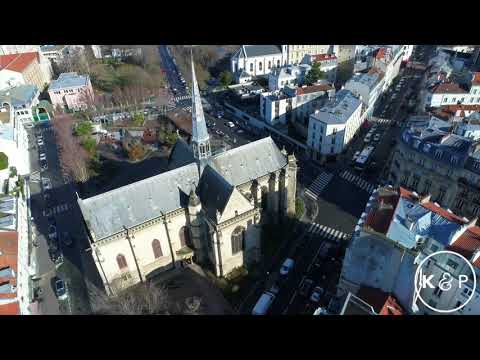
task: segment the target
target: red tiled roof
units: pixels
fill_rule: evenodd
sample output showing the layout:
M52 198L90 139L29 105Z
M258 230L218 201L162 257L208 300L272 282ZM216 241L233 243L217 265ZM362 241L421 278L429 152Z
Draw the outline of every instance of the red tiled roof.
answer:
M465 231L453 244L448 247L449 250L456 252L462 255L468 259L471 259L475 251L480 248L480 227L474 226Z
M1 55L0 58L0 70L6 69L17 72L22 72L30 64L35 60L39 61L39 54L36 52L28 52L26 53L17 54Z
M434 202L429 201L422 204L421 205L427 209L445 218L450 221L461 223L465 223L462 217L460 217L454 214L449 212L445 209L440 206L435 205ZM408 199L412 201L418 200L414 197L413 192L412 192L400 186L400 196Z
M316 54L318 55L313 55L313 57L314 61L318 61L318 62L335 59L338 58L333 54Z
M361 286L356 296L358 297L372 306L377 314L382 315L403 315L406 313L403 309L398 303L394 296L381 290L380 289L366 286Z
M17 232L11 231L6 232L0 232L0 268L11 267L14 271L17 275L17 268L18 246L18 236ZM16 278L8 277L0 277L0 283L8 282L12 284L10 285L16 286ZM11 293L9 294L0 294L0 298L15 298L17 293Z
M461 88L458 84L452 83L444 83L439 85L434 89L433 93L439 94L440 93L468 93L467 91Z
M386 49L384 48L380 48L376 56L377 61L378 60L381 60L385 58L386 53Z
M0 305L0 316L3 315L20 315L20 311L19 304L18 302L13 302L11 303Z
M480 72L475 72L472 80L472 85L480 85Z
M439 108L443 111L454 113L453 114L460 110L469 111L480 111L480 105L472 105L460 104L458 105L453 105L443 106Z
M321 84L317 85L314 85L305 87L301 87L297 88L296 93L298 95L302 95L316 92L323 91L328 91L333 89L333 87L329 84Z

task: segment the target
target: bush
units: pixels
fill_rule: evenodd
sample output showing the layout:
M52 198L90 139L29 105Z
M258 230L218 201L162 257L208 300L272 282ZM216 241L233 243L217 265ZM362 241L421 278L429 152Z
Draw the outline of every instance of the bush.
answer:
M143 125L145 120L144 115L145 114L139 113L134 113L132 122L133 120L134 125L139 127Z
M75 135L78 136L90 136L93 130L92 123L88 121L82 121L76 125L75 131Z
M94 138L90 138L90 137L82 141L82 145L89 154L92 155L95 153L96 147L96 141Z
M8 166L8 158L6 154L2 152L0 152L0 170L3 170L7 168Z
M297 219L301 218L305 212L305 206L303 201L304 200L298 197L296 198L295 207L295 212Z

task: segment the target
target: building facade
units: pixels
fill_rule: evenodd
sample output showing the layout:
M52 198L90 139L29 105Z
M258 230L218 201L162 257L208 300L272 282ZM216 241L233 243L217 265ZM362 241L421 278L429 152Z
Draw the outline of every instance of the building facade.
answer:
M118 290L151 277L160 272L179 267L183 261L192 259L203 266L209 267L218 276L225 276L235 268L258 262L261 257L261 224L268 222L278 223L286 216L293 216L295 209L296 175L297 169L295 157L279 150L270 137L213 155L192 62L192 135L190 144L178 139L169 158L169 171L87 199L77 199L89 234L94 260L108 292L113 294Z
M331 49L331 45L283 45L286 47L287 59L287 64L297 65L305 62L309 56L317 55L322 54L327 54Z
M326 156L337 155L343 151L355 134L361 125L362 113L362 103L360 99L356 97L348 90L342 89L336 94L335 98L322 108L310 115L308 129L307 145L310 150L311 157L316 160L325 160Z
M460 264L458 257L452 253L433 257L421 267L427 275L433 274L433 279L440 279L444 272L448 272L452 280L452 291L441 291L439 287L422 289L419 294L426 303L438 309L451 310L465 302L466 297L472 295L473 276L480 277L480 264L478 251L480 247L480 228L475 225L476 219L469 220L461 217L431 201L430 195L423 196L405 189L388 186L377 189L372 195L359 221L345 255L338 287L338 295L352 293L358 295L362 288L369 287L395 296L401 306L410 314L439 314L424 305L415 295L415 275L419 265L429 255L441 250L447 250L464 256L474 268L475 273L462 287L458 287L459 274L463 273L468 264ZM472 300L462 309L454 314L480 314L478 287Z
M452 133L451 127L433 128L427 124L408 128L404 131L394 151L390 166L389 181L395 185L400 185L422 194L431 194L433 200L443 206L451 209L457 214L471 218L480 216L480 197L479 193L480 177L480 155L478 142Z
M366 116L372 115L375 105L383 90L384 80L384 73L375 69L371 69L368 73L356 74L345 84L345 89L351 91L356 96L362 99L365 109Z
M231 56L231 69L232 73L237 75L243 71L252 77L268 75L273 69L286 65L287 61L287 56L285 46L273 45L243 45Z
M307 64L303 64L296 66L292 66L292 65L276 68L270 73L268 77L269 91L277 91L282 89L287 86L295 86L302 85L306 74L311 70L311 66Z
M480 105L480 71L472 74L471 86L468 90L455 83L442 83L434 87L428 96L427 103L430 107L437 107L462 104L470 106Z
M85 109L93 100L94 94L90 79L88 75L79 75L73 71L72 73L61 73L57 80L52 81L48 89L48 91L52 104L53 108L60 107L75 111Z
M50 81L51 77L49 77L50 73L43 68L40 63L41 59L39 53L33 52L28 52L26 53L21 53L5 55L0 55L0 90L17 85L29 84L37 86L38 89L43 89Z
M315 109L323 105L326 101L334 96L335 91L334 87L329 84L319 84L308 86L285 86L281 91L265 92L260 95L260 113L262 118L271 125L292 123L297 123L306 128L308 124L308 117Z

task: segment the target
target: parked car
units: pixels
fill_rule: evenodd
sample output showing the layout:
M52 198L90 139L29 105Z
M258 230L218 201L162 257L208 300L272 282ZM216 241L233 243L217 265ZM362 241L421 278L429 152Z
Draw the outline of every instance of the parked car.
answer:
M42 160L46 160L46 154L44 153L40 153L39 155L39 159Z
M257 302L252 311L252 315L265 315L273 302L275 298L275 295L267 291L266 292L265 291Z
M280 269L280 274L284 276L288 275L288 274L293 267L294 265L294 260L290 258L287 258L282 265Z
M50 226L49 224L48 231L48 236L50 239L54 239L58 237L57 236L56 226L52 224Z
M44 144L42 137L41 139L40 137L37 141L37 142L39 146L43 146Z
M324 289L319 286L316 286L310 298L310 301L315 302L319 302L324 293Z
M48 164L46 160L40 160L40 168L43 170L47 170L48 168Z
M43 190L48 190L52 188L51 182L49 178L42 178L42 182Z
M235 127L235 124L232 122L230 121L226 123L227 126L231 128Z
M308 296L308 295L313 284L313 281L310 279L305 279L302 283L299 290L299 294L303 296Z
M59 300L63 300L67 299L68 296L67 291L65 284L63 280L59 278L57 278L55 282L55 293L57 297Z
M381 134L376 134L374 137L374 141L379 141L381 136Z
M73 244L72 238L71 237L69 233L68 232L64 232L62 236L62 240L65 245L70 246Z
M366 143L369 143L371 140L371 135L369 134L367 134L364 139L365 144Z
M361 152L362 151L356 151L354 155L353 156L352 160L355 161L356 161L358 157Z

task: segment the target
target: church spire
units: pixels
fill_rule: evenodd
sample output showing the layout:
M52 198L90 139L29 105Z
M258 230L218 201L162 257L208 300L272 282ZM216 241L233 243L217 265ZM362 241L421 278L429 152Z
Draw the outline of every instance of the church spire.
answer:
M206 159L211 156L211 149L209 135L207 129L199 90L194 68L193 55L191 51L192 80L192 144L194 156L197 160L201 160Z

